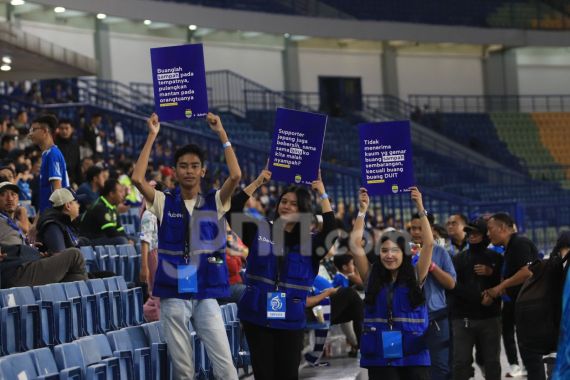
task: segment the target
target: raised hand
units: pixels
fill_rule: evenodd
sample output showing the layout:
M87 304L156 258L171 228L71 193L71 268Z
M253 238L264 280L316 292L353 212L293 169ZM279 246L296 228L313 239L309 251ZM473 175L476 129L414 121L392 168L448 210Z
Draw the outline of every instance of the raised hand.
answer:
M221 120L219 116L209 112L207 115L207 121L209 126L211 130L217 133L218 133L224 130L223 127Z
M312 182L311 186L313 190L314 190L319 194L317 195L321 196L326 193L325 189L324 184L322 181L321 173L320 168L318 174L318 179Z
M158 116L156 113L152 113L150 117L147 120L147 124L149 131L150 134L158 135L160 128L160 124Z
M423 202L421 193L417 187L411 187L411 198L412 200L415 204L418 210L420 211L424 210Z
M272 172L266 169L263 169L257 178L256 181L259 187L269 182L271 178Z
M362 212L366 212L368 208L369 204L369 197L366 189L364 188L360 188L359 191L359 211Z

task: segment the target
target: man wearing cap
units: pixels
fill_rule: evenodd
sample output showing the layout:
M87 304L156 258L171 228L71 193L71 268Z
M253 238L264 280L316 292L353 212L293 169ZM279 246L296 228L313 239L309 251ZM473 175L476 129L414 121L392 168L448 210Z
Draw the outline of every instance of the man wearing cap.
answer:
M77 231L73 223L79 216L79 204L75 195L70 189L62 188L54 191L49 199L53 207L48 209L41 214L37 224L37 241L41 242L44 251L50 253L60 252L66 248L77 247L79 243Z
M501 303L499 298L495 300L485 294L485 290L492 288L500 283L503 259L501 255L487 248L489 241L487 237L487 228L485 219L477 219L466 225L463 230L467 233L468 249L456 254L453 258L453 262L457 276L456 286L451 292L452 297L451 310L453 337L453 379L458 380L467 380L472 377L473 347L477 345L477 357L481 359L481 363L487 380L501 380L500 352L501 332Z
M66 249L59 253L52 255L40 253L37 249L27 244L26 237L13 218L18 204L19 187L9 182L0 182L0 247L1 251L0 258L1 287L28 286L33 286L59 282L66 282L86 280L85 264L81 252L75 248Z
M51 206L49 198L52 192L56 189L70 186L65 160L62 153L54 143L54 137L58 124L57 117L50 115L45 115L37 118L33 121L29 133L29 138L34 144L39 146L42 152L42 159L40 171L40 188L39 211L40 213Z

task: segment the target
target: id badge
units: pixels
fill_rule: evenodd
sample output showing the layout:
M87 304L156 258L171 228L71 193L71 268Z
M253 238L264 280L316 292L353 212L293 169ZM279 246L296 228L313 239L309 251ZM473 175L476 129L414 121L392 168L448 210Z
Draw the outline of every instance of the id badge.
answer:
M178 271L178 289L179 293L198 293L197 272L197 265L186 264L188 265L178 265L177 269Z
M272 292L267 294L267 319L285 319L286 311L286 293L278 292Z
M384 358L388 359L403 358L402 337L402 333L399 331L382 331L382 338Z

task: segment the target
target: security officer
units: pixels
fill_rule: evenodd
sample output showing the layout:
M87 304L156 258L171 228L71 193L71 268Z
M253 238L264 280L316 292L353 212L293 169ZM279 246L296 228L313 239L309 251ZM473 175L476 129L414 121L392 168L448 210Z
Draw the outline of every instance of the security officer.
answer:
M101 192L101 196L92 204L82 216L80 226L80 235L90 240L92 245L115 245L128 244L129 240L120 222L117 210L117 206L123 203L124 199L124 186L119 183L116 179L108 179L105 184Z

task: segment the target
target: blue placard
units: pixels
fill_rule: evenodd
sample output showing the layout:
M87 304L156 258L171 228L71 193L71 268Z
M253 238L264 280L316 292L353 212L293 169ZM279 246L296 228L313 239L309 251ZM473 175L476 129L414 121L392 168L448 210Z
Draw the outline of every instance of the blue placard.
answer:
M392 121L388 122L359 124L361 175L362 185L368 190L369 195L378 195L395 194L408 191L410 187L415 185L413 169L410 127L409 121Z
M208 107L207 92L203 48L202 44L183 45L150 49L151 56L155 109L161 121L189 119L203 117L208 113Z
M327 120L327 115L298 111L282 108L278 108L276 112L275 125L268 168L272 173L272 179L289 183L304 184L310 184L318 178L318 172L320 165Z
M402 334L400 331L382 331L383 354L384 358L389 359L403 358L403 353Z

